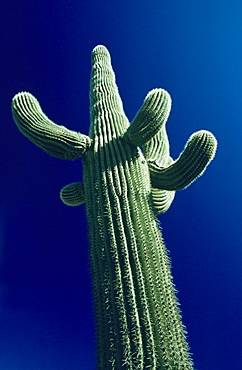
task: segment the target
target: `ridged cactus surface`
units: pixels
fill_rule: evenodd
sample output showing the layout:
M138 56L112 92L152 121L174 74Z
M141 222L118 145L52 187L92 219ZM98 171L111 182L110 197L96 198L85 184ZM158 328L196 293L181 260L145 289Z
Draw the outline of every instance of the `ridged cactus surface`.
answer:
M73 183L66 186L61 190L61 197L64 203L75 206L85 202L89 227L91 263L96 316L98 364L98 369L130 369L188 370L193 368L186 340L186 333L183 325L170 269L170 263L160 230L156 215L165 212L173 201L175 191L186 187L202 173L213 157L216 149L216 139L209 131L199 131L191 136L179 158L175 161L170 157L168 140L165 127L171 106L170 95L164 89L155 89L148 93L142 106L131 124L125 115L116 84L108 50L99 44L92 52L92 68L90 92L90 108L91 122L89 135L84 135L55 124L43 113L38 102L30 93L24 92L18 94L13 98L12 107L13 117L21 132L37 145L54 156L66 159L74 159L82 157L84 165L84 183Z

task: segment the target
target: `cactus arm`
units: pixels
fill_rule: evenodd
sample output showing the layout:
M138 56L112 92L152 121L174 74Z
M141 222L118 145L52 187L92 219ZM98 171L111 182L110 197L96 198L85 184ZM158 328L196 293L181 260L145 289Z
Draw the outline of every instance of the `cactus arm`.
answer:
M166 212L169 208L175 196L175 191L169 191L155 188L151 188L151 193L154 209L155 216Z
M153 162L157 163L160 167L166 167L173 162L173 160L170 156L170 147L165 125L164 124L160 131L148 142L148 143L144 145L144 155L148 163L149 162Z
M148 161L148 162L152 184L155 188L170 190L180 190L185 188L191 184L196 178L202 175L208 165L215 155L217 144L215 137L209 131L201 130L191 135L183 151L177 160L167 167L160 167L156 162Z
M70 206L77 206L83 204L85 201L85 197L84 184L79 182L75 182L70 184L69 184L62 188L60 193L60 197L63 203Z
M171 106L171 99L169 94L165 90L161 89L152 89L147 95L145 99L143 104L133 120L131 124L125 133L124 138L128 141L137 146L142 146L146 144L162 127L165 124L170 112Z
M44 114L36 98L31 94L27 92L22 92L15 95L12 101L12 110L13 118L19 129L23 134L35 144L40 147L48 153L56 157L64 159L76 159L83 155L90 146L91 145L91 141L89 137L85 135L69 130L63 126L56 125Z
M152 162L158 163L160 167L166 167L174 162L170 155L169 143L166 128L165 121L160 130L153 136L151 140L147 142L144 146L144 155L147 163ZM151 195L153 203L154 211L155 215L158 215L164 213L168 210L172 203L174 199L175 195L175 191L172 191L151 187Z

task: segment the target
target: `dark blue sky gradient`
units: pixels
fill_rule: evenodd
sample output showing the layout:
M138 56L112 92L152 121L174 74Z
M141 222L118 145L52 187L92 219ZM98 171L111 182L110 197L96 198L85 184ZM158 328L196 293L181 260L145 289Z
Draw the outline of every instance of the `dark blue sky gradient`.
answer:
M71 162L50 157L20 134L11 117L10 104L12 97L19 91L29 91L37 97L44 111L52 120L69 128L87 134L89 129L89 96L90 52L98 44L104 44L110 50L120 92L128 118L132 120L148 91L158 86L169 90L173 100L172 112L167 124L172 156L176 159L190 135L200 129L212 130L219 142L216 158L202 177L184 191L178 192L170 210L160 217L164 238L171 254L174 277L196 369L201 370L241 370L242 308L241 162L242 120L242 2L238 0L129 1L75 0L62 1L52 0L8 0L0 3L0 130L1 152L0 253L0 370L62 370L95 369L95 350L90 267L88 259L88 233L84 206L74 208L65 206L59 199L59 191L65 184L82 180L82 160Z

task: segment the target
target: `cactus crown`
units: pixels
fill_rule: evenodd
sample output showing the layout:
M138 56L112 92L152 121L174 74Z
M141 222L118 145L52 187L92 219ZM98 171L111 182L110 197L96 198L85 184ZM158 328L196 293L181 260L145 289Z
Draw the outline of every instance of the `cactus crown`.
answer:
M112 68L110 55L105 46L97 45L92 52L92 70L90 92L90 109L91 123L89 136L69 130L63 126L56 125L44 114L37 100L32 94L25 92L17 93L12 101L12 109L13 117L20 131L34 143L53 156L65 159L76 159L84 155L90 147L95 135L103 135L103 127L108 119L110 123L108 135L105 136L107 141L121 136L128 144L144 147L144 156L148 164L152 186L151 190L156 214L164 213L169 207L174 197L174 192L187 187L198 177L202 174L214 156L217 144L215 137L208 131L202 129L191 136L179 158L175 161L170 157L169 146L165 125L171 109L171 97L164 89L154 89L147 94L143 104L130 125L124 112L122 103L115 80L115 76ZM71 188L61 191L61 197L65 204L76 205L84 202L84 193L76 183ZM79 202L80 191L82 193Z

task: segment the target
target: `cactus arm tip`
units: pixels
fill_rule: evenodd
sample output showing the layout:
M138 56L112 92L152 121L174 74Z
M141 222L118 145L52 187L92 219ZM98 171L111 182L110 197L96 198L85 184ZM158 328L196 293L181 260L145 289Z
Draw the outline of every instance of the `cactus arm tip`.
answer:
M169 94L166 90L159 88L152 90L147 94L143 104L125 133L124 138L128 141L137 146L143 146L153 138L161 129L165 124L169 115L171 107L171 99Z

